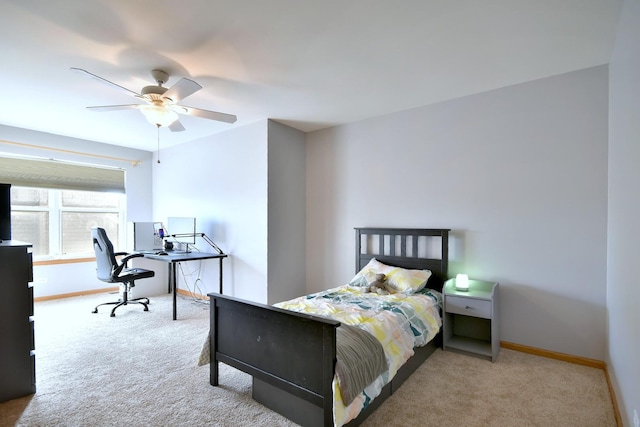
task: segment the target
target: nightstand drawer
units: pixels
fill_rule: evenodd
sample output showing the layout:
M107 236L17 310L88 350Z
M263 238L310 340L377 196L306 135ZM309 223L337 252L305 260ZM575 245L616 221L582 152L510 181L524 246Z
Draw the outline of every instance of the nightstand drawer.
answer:
M447 296L445 310L448 313L453 313L476 317L491 319L491 301L474 299L463 297Z

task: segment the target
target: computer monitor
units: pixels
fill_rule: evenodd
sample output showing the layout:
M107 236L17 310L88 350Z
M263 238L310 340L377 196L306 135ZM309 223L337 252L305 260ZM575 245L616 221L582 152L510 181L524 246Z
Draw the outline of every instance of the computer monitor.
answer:
M133 222L134 246L134 251L139 252L150 252L163 250L163 240L162 236L164 233L164 228L161 222Z
M196 218L192 217L169 217L167 220L167 231L171 236L175 236L174 240L178 242L192 245L196 243Z

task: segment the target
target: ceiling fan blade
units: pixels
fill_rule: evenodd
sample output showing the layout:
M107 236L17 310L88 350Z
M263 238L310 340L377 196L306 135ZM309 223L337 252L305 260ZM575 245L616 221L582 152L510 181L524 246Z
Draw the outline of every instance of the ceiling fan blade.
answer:
M75 72L95 79L101 82L117 89L131 96L140 97L141 95L124 87L103 78L87 71L79 68L71 67L70 70Z
M184 127L179 120L175 120L174 122L169 125L169 129L173 132L178 132L185 131L185 129Z
M117 110L134 109L138 109L143 106L145 105L143 104L131 104L127 105L120 105L98 106L91 106L86 108L93 111L113 111Z
M235 115L217 112L206 110L190 107L179 105L181 106L175 106L174 111L179 113L197 117L229 123L235 123L237 119Z
M186 78L183 78L175 84L165 92L162 96L164 98L168 98L173 104L177 103L181 100L202 89L202 87L196 82Z

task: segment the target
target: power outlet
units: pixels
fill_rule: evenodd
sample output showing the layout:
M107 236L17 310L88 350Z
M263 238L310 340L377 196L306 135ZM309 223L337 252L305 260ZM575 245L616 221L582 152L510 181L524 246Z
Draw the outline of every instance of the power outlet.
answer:
M640 419L639 417L636 409L634 409L634 417L633 421L634 423L634 427L640 427Z

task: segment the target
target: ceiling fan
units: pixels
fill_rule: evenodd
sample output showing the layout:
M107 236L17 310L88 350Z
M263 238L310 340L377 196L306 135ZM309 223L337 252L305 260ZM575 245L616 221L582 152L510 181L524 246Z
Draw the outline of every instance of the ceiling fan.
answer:
M178 119L178 114L181 114L229 123L234 123L238 118L234 115L179 105L180 101L203 88L198 83L186 78L182 78L175 84L169 88L161 86L169 79L169 75L166 71L155 69L150 72L157 84L143 87L139 94L135 92L87 71L83 69L71 67L71 70L78 73L95 79L119 90L129 95L147 102L143 104L114 105L104 106L92 106L87 108L93 111L108 111L128 109L138 109L143 113L149 122L158 126L168 126L171 131L175 132L184 131L185 129Z

